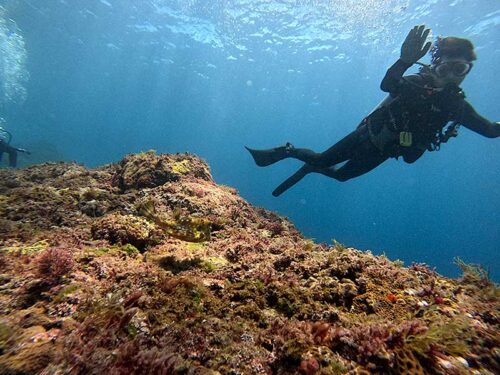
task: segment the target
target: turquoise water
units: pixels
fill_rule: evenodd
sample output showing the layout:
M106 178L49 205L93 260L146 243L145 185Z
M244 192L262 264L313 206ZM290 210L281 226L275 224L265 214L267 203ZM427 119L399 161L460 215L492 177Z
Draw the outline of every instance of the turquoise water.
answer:
M307 237L329 243L333 238L344 244L406 262L426 262L445 275L456 276L459 270L451 263L455 256L487 266L496 280L500 279L500 145L497 139L486 139L465 129L438 152L426 153L417 163L410 165L391 159L372 172L357 179L342 183L313 174L279 198L271 197L271 191L301 164L290 159L268 168L257 168L243 146L266 148L291 142L296 146L324 150L352 130L384 97L378 86L388 67L398 58L400 46L411 26L424 23L433 29L433 35L455 35L470 38L477 47L478 61L462 86L477 111L494 122L499 120L498 63L500 56L500 5L497 1L435 0L420 1L406 0L255 1L79 0L4 0L0 2L0 112L14 136L12 144L31 149L33 156L20 159L23 164L48 160L74 160L92 167L119 160L126 153L155 149L159 152L193 152L208 161L217 182L237 187L241 195L252 203L287 215Z

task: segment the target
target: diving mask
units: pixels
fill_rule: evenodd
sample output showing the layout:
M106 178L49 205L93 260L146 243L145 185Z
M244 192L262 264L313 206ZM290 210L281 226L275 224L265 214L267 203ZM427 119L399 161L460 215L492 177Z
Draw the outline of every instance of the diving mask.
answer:
M438 77L442 78L447 76L451 73L458 77L462 77L469 73L472 68L473 64L469 62L459 61L451 61L439 63L432 68L434 72Z

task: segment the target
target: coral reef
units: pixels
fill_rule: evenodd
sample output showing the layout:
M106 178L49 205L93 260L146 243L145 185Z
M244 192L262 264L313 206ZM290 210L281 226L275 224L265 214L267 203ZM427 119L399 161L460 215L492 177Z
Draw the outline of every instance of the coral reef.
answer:
M162 155L150 152L126 156L121 162L92 170L76 164L50 163L17 170L0 170L0 374L9 374L261 374L491 374L500 373L500 288L489 279L483 268L456 260L464 275L458 279L444 278L422 263L404 267L402 263L334 243L321 245L303 237L287 219L245 202L234 189L214 183L207 164L190 154Z

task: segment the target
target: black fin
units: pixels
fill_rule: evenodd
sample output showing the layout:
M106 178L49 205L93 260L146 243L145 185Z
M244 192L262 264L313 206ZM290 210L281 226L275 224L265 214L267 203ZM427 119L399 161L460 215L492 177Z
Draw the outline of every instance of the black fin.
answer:
M284 159L289 156L289 153L291 145L287 144L286 146L277 147L272 149L264 150L257 150L249 148L245 146L245 148L249 151L257 165L262 167L271 165L279 161Z
M296 184L304 177L309 173L312 171L310 166L306 164L302 167L295 173L287 179L275 189L272 193L273 196L277 197Z

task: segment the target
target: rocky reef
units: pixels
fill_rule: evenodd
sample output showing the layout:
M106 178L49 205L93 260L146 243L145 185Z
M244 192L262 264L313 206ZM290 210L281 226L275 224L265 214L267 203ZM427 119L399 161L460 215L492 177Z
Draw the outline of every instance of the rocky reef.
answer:
M249 204L232 188L214 183L207 163L190 154L160 155L150 152L126 156L121 162L90 170L78 164L50 163L17 170L0 170L0 374L325 374L500 374L499 290L481 267L457 262L464 274L460 279L444 278L422 263L409 265L338 244L319 244L303 237L288 219Z

